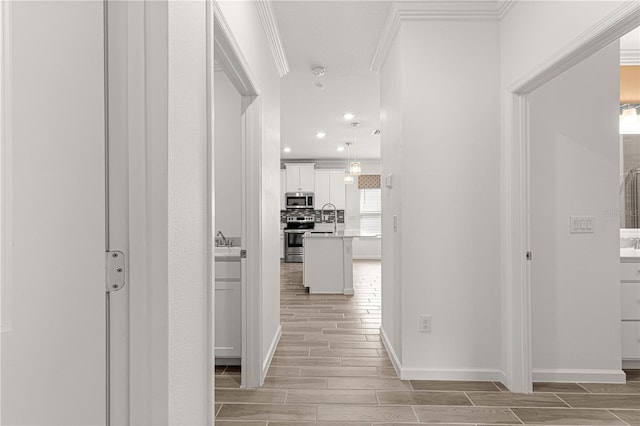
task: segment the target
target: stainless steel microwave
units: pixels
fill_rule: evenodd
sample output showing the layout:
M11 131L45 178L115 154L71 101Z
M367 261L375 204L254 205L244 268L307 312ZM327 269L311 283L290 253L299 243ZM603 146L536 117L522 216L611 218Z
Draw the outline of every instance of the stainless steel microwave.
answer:
M310 192L289 192L285 194L286 198L286 209L314 209L314 193Z

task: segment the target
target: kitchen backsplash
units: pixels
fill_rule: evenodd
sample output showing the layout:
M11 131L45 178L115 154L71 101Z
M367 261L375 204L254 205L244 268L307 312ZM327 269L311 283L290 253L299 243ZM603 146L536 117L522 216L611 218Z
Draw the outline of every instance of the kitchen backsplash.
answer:
M286 223L286 217L289 216L299 217L300 216L314 216L315 220L315 223L333 223L334 211L332 210L325 210L325 216L327 216L327 220L323 220L321 216L321 210L305 209L292 209L288 210L281 210L281 223ZM344 223L344 210L337 210L337 223Z

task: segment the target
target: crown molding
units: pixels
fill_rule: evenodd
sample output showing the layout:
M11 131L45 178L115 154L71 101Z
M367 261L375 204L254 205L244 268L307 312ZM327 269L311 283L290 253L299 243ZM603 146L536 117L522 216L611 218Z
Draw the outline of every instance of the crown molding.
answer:
M401 27L404 22L426 22L443 21L458 22L481 21L497 21L507 14L515 2L511 0L491 1L425 1L421 2L409 1L398 1L391 4L388 14L380 39L370 66L370 70L376 73L380 73L390 49Z
M629 66L640 65L640 49L621 49L620 56L620 65Z
M623 35L637 27L640 16L640 1L625 1L619 7L563 48L558 51L537 67L508 87L509 91L518 94L528 94L576 64L590 56L608 44L618 39Z
M271 1L265 0L255 0L255 4L258 11L258 14L267 38L268 43L281 78L287 75L289 71L289 67L280 35L275 15Z

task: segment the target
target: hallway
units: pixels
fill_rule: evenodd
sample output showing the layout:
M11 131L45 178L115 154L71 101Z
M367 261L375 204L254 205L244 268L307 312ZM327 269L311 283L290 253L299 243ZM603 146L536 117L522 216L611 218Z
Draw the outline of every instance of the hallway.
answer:
M308 295L302 285L301 264L281 264L281 318L283 334L263 387L256 390L239 389L239 370L233 367L216 368L216 425L240 426L319 425L387 425L418 423L422 424L509 425L640 425L640 374L629 375L627 385L565 384L537 384L533 395L511 394L500 383L482 382L404 381L398 378L380 339L380 261L355 261L354 266L355 296L325 295Z

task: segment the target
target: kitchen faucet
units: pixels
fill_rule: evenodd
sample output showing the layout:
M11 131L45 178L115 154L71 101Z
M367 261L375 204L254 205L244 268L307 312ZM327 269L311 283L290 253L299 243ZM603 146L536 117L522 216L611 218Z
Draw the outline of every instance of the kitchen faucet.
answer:
M228 246L229 244L229 242L222 232L222 231L218 230L216 236L216 241L218 244L218 246Z
M335 205L331 203L327 203L322 206L321 213L322 220L324 220L324 213L325 207L329 206L333 207L334 213L334 217L333 221L334 227L334 234L337 234L337 209Z

